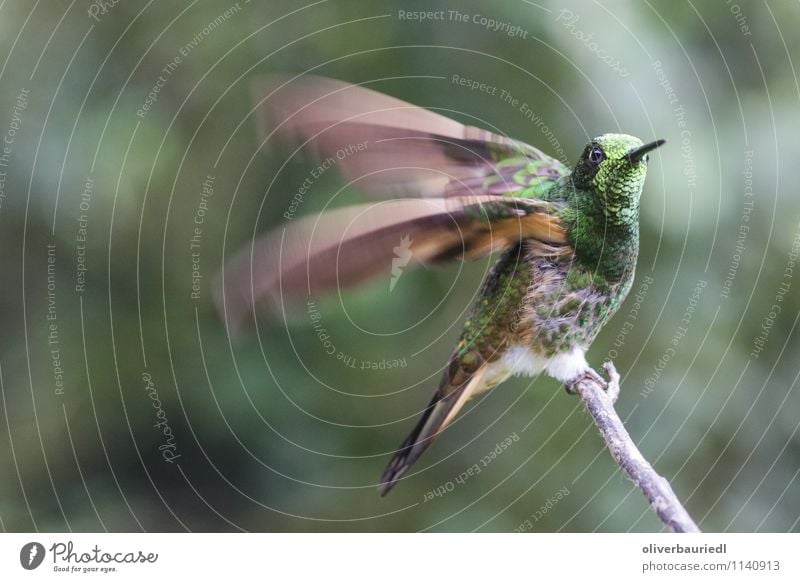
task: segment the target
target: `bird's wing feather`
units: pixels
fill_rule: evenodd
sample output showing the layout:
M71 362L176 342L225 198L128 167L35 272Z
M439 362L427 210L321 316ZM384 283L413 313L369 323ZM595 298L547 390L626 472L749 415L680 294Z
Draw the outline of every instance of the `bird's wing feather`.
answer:
M489 180L493 193L516 192L526 187L525 174L531 173L531 180L552 182L569 172L565 166L533 146L477 127L464 125L439 114L361 86L316 76L276 74L261 78L254 83L255 108L261 142L270 142L277 134L292 139L297 146L307 146L319 160L333 159L347 180L355 181L359 188L386 196L458 196L484 189L484 183Z
M280 305L291 304L334 289L353 285L392 268L393 259L405 257L407 265L455 259L475 259L514 245L524 238L540 245L542 254L558 254L571 252L557 213L560 207L555 203L536 200L484 195L433 199L400 199L342 208L295 221L284 229L274 231L254 240L225 264L216 286L217 302L231 328L235 330L268 298Z

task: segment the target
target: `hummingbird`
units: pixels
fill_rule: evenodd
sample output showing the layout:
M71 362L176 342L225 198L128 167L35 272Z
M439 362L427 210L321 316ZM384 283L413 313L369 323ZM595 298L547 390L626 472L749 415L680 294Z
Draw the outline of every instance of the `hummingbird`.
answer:
M282 308L302 297L347 287L390 271L398 241L411 241L408 263L430 266L453 260L471 260L502 253L487 275L430 402L385 469L378 488L385 496L471 399L515 375L534 376L545 373L571 389L586 376L605 386L605 382L587 363L586 354L596 336L621 305L632 286L639 248L639 206L650 154L666 140L647 142L626 134L606 133L589 140L572 168L535 147L500 134L458 122L430 109L419 107L361 85L316 76L275 74L254 82L255 114L263 144L280 136L311 152L323 170L334 166L357 187L379 198L372 203L349 206L302 218L293 216L303 199L296 196L285 215L287 224L253 240L223 265L215 290L218 307L231 333L254 319L258 308L271 301Z

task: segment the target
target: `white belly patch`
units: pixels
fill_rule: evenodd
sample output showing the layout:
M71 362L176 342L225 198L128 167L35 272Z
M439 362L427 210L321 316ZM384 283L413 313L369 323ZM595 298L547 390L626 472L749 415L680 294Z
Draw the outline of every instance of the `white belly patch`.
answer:
M535 376L544 371L548 363L548 359L536 353L526 346L513 346L506 351L501 360L502 363L508 368L511 375Z
M558 354L549 359L535 352L526 346L513 346L507 350L500 360L490 365L484 380L488 388L501 382L509 376L514 375L533 377L545 372L554 379L564 382L572 379L586 371L589 367L585 357L585 350L575 347L568 352Z
M575 346L570 351L562 354L558 354L551 359L546 366L546 370L549 375L555 379L565 383L586 372L589 368L585 358L585 350Z
M506 351L501 359L489 365L480 385L476 388L474 395L484 392L496 386L506 380L509 376L516 375L533 377L545 372L554 379L565 383L586 371L589 367L585 357L585 350L575 347L568 352L558 354L551 359L536 353L526 346L513 346Z

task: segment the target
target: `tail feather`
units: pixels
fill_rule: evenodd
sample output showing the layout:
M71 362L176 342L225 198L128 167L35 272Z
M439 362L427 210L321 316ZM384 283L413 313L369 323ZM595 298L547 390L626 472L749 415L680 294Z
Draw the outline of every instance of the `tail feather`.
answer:
M464 405L476 391L485 370L484 365L458 387L445 393L445 388L449 385L447 375L443 381L443 385L435 394L420 420L413 430L401 445L388 465L381 478L380 489L381 496L385 496L431 444L458 413Z
M418 423L410 434L403 442L386 468L381 478L380 492L383 497L391 490L400 478L431 444L437 435L424 434L426 427L430 428L432 418L437 407L442 404L437 392Z

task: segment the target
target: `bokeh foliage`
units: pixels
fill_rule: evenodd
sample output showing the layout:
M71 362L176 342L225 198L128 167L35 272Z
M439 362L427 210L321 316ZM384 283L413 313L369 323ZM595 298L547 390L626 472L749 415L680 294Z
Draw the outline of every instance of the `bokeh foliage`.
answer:
M792 175L799 152L800 90L795 72L800 39L793 29L800 9L790 3L526 1L404 2L141 2L123 0L100 14L87 2L5 2L0 9L0 135L14 129L0 207L2 249L0 451L0 525L7 531L228 531L473 531L648 531L661 529L638 493L618 472L578 401L548 379L515 379L472 405L388 498L379 499L374 484L389 457L429 398L489 261L405 272L391 294L385 279L334 297L316 298L325 329L341 358L328 354L303 310L262 318L256 331L232 343L213 305L209 286L224 258L257 233L276 226L314 163L279 143L258 144L251 115L250 82L258 74L307 71L370 85L421 106L443 108L458 120L491 127L573 161L589 136L616 130L671 142L653 157L642 206L642 248L634 294L589 353L593 365L611 354L625 377L619 410L636 441L707 531L797 531L800 518L797 361L800 274L786 271L800 226L800 208ZM331 171L316 180L300 209L302 215L365 198ZM194 223L208 176L214 176L199 247L200 297L191 298ZM510 92L536 112L538 123L498 96L452 83L455 74ZM446 19L418 22L400 17L400 10L444 10ZM76 291L80 229L85 229L86 287ZM164 461L165 434L153 425L166 418L178 459ZM514 37L481 24L480 16L521 27ZM361 370L362 362L403 361L402 367ZM53 347L63 372L63 393L55 386ZM164 79L151 108L138 116L160 76ZM48 245L55 245L53 277L48 281ZM48 283L57 319L48 321ZM492 450L511 435L514 443L493 456ZM172 72L163 71L183 50L186 54ZM467 23L450 18L448 9L468 15ZM481 472L455 481L476 462Z

